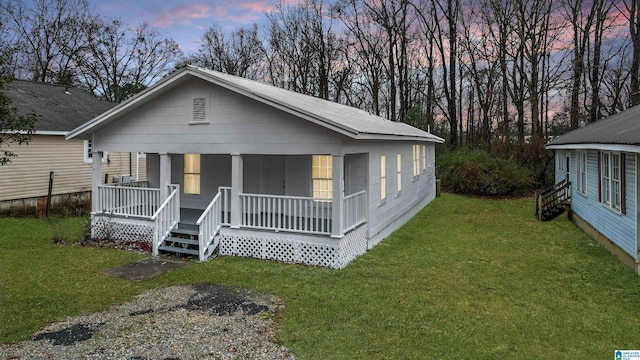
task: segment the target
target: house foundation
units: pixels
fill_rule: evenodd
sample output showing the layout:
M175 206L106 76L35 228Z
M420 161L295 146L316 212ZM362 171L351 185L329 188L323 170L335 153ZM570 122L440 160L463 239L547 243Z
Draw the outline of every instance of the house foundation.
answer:
M572 212L570 219L583 231L593 239L601 246L618 258L624 264L640 275L640 266L637 261L630 255L601 233L578 215Z

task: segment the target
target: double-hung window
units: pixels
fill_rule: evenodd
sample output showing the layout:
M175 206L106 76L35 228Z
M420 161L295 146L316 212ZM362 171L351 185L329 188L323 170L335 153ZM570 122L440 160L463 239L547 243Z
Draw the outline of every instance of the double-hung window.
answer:
M586 151L576 151L576 169L577 191L585 196L587 191L586 184L586 175L587 159L587 155Z
M93 147L92 140L84 140L84 162L87 163L92 163L93 161ZM104 163L108 161L108 153L104 152L102 156L102 162Z
M380 159L380 203L381 205L385 203L386 201L386 156L381 154Z
M600 199L601 203L612 209L625 213L624 198L624 155L616 152L600 152Z
M316 200L325 200L333 198L332 164L332 155L313 155L312 160L312 184L313 198Z
M184 154L184 194L192 194L196 195L200 194L200 154Z
M426 145L422 145L422 172L424 172L426 171L427 163L426 149Z
M398 153L397 156L397 167L396 165L397 171L397 195L399 196L401 192L402 188L402 157L400 153Z
M420 174L420 145L414 144L413 147L413 178L414 180L418 178Z

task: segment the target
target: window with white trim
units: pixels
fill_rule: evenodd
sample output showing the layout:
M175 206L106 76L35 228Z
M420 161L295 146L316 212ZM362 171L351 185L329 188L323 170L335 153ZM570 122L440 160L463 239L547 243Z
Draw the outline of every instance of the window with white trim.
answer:
M601 202L612 209L620 211L622 202L622 180L621 173L622 169L620 153L602 152L600 156L600 180Z
M196 195L200 194L200 154L184 154L184 185L183 190L184 194L192 194Z
M398 153L397 156L397 167L396 165L397 171L397 195L400 195L402 188L402 157L400 153Z
M586 151L576 151L576 169L577 191L585 196L587 191L586 184L586 173L587 159L587 155Z
M420 145L414 144L413 147L413 178L414 180L418 178L420 174Z
M87 163L92 163L93 161L93 151L92 140L84 140L84 162ZM108 161L108 152L103 152L102 158L102 162L105 163Z
M381 154L380 159L380 203L383 204L386 200L386 156Z
M426 149L426 145L422 145L422 172L424 172L426 171L427 163Z
M564 153L563 151L559 151L555 154L557 154L557 158L556 160L558 165L558 169L559 171L563 171L565 170L564 167L565 160L564 159Z
M332 166L332 155L312 155L312 186L313 198L317 200L324 200L331 199L333 195Z

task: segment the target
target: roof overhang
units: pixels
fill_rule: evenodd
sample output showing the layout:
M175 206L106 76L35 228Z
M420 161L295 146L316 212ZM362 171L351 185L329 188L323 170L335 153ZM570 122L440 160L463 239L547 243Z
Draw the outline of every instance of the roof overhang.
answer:
M551 144L546 146L546 149L551 150L585 150L589 149L594 150L610 151L614 151L634 153L640 153L640 145L620 144L611 144L589 143L585 143L583 144L563 144L553 145Z

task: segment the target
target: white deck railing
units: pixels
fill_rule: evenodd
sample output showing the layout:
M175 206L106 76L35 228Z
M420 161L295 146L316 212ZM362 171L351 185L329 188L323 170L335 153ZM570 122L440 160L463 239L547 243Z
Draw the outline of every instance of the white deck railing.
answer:
M343 202L344 206L343 211L344 216L343 223L345 233L355 228L366 221L366 217L367 213L366 208L366 191L363 190L345 197Z
M205 261L205 252L214 240L222 224L222 215L221 206L222 204L220 191L214 198L197 221L196 224L199 228L199 261ZM217 246L217 244L213 247Z
M318 234L331 234L331 200L319 200L308 197L301 197L240 193L242 211L241 226L251 228L281 231L288 231Z
M125 186L99 185L97 194L98 200L98 208L93 211L108 213L115 215L131 216L140 217L151 218L158 209L160 205L160 189Z
M168 185L170 193L166 200L162 203L158 209L153 215L151 220L154 221L154 234L152 248L152 254L157 257L158 253L158 249L160 245L169 234L172 229L177 225L180 220L180 192L179 185L172 185Z
M149 182L145 180L142 180L138 181L134 181L118 183L117 186L133 187L144 188L148 188L149 186Z

